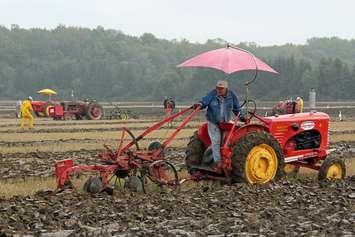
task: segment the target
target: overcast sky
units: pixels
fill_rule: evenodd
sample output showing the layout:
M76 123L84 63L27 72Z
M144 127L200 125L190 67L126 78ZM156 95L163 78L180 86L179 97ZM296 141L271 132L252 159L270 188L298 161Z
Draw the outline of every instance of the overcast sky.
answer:
M99 25L108 28L119 30L131 35L140 35L145 32L152 33L160 38L171 39L185 39L195 42L204 42L208 39L222 38L230 42L237 43L242 41L255 42L260 45L269 45L291 43L304 44L307 38L324 36L328 37L335 36L348 39L355 38L355 0L243 0L156 0L27 0L0 0L0 24L8 27L12 24L17 24L24 28L40 27L45 28L53 28L60 24L71 26L78 26L94 28Z

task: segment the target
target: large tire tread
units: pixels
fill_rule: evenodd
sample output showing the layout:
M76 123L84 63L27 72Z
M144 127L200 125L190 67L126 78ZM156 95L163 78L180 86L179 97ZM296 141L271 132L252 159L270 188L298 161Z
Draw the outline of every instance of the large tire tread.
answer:
M244 182L248 183L248 180L246 176L245 170L246 160L250 151L256 146L262 144L266 144L272 147L277 155L278 161L278 165L277 169L276 174L273 180L276 180L284 176L284 156L281 148L279 143L272 135L268 133L263 131L253 132L247 134L243 137L239 139L239 140L236 144L233 149L232 164L232 177L233 181L240 182Z
M205 149L203 142L199 139L197 130L196 132L195 130L194 135L190 137L190 140L187 146L186 152L186 156L185 163L188 170L190 173L191 166L194 165L200 165L202 161L203 154Z
M87 106L86 111L86 117L90 120L98 120L104 117L104 112L103 108L100 104L96 103L91 103ZM91 114L91 109L94 107L100 108L101 112L100 116L96 117Z
M318 175L318 179L321 181L327 180L327 173L330 166L334 164L340 164L340 165L342 169L342 180L346 175L346 168L344 160L338 157L327 157L323 162L319 170Z

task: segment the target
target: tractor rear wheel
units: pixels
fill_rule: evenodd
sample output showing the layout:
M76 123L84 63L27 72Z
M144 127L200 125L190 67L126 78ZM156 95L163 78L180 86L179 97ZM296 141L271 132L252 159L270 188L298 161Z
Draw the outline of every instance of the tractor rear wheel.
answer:
M103 110L102 106L96 103L91 103L87 106L86 111L86 115L88 119L93 120L98 120L102 118L103 116Z
M283 176L284 162L284 158L281 147L276 139L268 133L261 131L259 132L252 132L247 134L239 140L233 149L232 164L232 177L234 181L241 182L246 182L252 184L266 183L279 178Z
M202 161L204 150L205 152L205 148L203 143L199 138L198 133L199 132L195 131L194 135L190 137L190 140L187 146L186 153L185 163L188 171L190 172L191 170L191 166L196 165L200 165Z
M332 157L327 157L323 162L319 170L318 177L319 180L327 180L325 179L332 180L337 180L342 179L344 178L346 174L346 170L344 160L340 158Z

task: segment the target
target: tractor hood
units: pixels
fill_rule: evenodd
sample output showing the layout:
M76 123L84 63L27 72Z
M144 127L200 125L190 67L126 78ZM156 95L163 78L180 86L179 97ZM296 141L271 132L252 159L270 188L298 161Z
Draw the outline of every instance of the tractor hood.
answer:
M289 114L276 116L264 117L263 120L265 124L269 130L279 142L282 147L284 146L289 139L302 132L313 131L317 131L322 137L322 145L327 146L328 142L328 137L329 121L330 119L328 115L322 112L306 112L308 113L303 113Z
M327 113L319 112L308 112L304 113L301 113L289 114L274 116L264 117L263 119L266 123L281 122L288 122L286 123L293 122L306 121L311 120L309 121L316 120L330 120L329 115L325 114Z

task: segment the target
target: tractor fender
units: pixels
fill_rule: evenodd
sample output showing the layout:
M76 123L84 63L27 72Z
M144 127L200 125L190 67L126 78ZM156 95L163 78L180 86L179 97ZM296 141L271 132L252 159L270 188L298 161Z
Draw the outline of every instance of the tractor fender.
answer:
M211 140L208 133L208 127L207 122L205 122L201 124L200 125L198 129L198 136L200 140L201 140L204 145L205 148L209 147L211 144Z
M269 133L269 131L268 127L265 126L260 124L249 124L236 128L238 129L235 129L231 137L230 142L232 144L236 144L239 139L247 134L251 132L260 131L264 131L268 133Z

